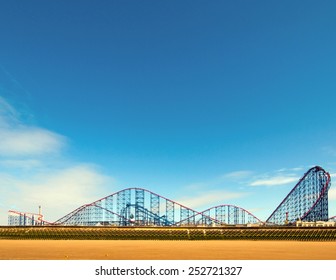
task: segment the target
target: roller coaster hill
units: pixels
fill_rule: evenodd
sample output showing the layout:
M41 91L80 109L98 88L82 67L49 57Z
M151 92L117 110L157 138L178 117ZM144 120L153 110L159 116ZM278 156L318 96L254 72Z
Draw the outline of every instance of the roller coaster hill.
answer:
M226 204L215 206L200 212L148 190L140 188L127 188L88 204L83 205L54 222L45 221L41 213L36 214L9 210L8 215L8 226L89 226L140 227L214 227L237 226L291 226L297 223L323 223L331 222L335 226L335 217L329 218L328 213L328 192L331 184L329 173L318 165L308 170L279 205L264 222L248 211L238 206Z

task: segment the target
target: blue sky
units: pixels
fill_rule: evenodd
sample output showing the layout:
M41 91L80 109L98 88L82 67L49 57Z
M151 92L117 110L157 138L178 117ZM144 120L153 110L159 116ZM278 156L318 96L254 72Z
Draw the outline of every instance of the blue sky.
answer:
M42 1L14 1L1 1L0 11L0 224L7 224L7 209L34 212L42 205L46 220L53 221L81 205L128 187L143 187L198 210L225 203L235 204L251 211L264 221L311 166L320 165L334 176L336 172L336 135L335 131L336 73L336 5L335 1L177 1L57 1L53 3ZM336 193L333 187L330 192L330 215L336 215Z

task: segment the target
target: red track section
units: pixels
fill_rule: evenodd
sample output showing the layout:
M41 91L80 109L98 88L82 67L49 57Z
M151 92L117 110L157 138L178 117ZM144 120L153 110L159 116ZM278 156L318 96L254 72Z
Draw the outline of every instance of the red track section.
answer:
M27 212L21 212L13 210L9 210L8 213L9 215L25 217L27 219L32 222L34 221L38 225L50 225L53 224L49 222L44 220L42 214L31 213Z
M43 220L43 216L38 214L20 212L11 210L9 212L10 215L24 216L25 218L36 221L36 223L50 225L83 225L90 226L99 224L124 226L129 225L146 226L150 225L163 226L192 226L203 225L207 226L214 225L255 223L263 223L262 221L246 209L233 205L227 204L223 204L209 208L201 212L195 210L151 191L141 188L127 188L111 194L88 204L83 205L59 219L53 223ZM287 205L287 201L297 199L300 201L306 196L306 192L312 194L313 190L319 189L318 197L309 206L304 212L299 215L302 220L317 217L320 213L316 210L321 208L320 212L325 216L325 211L327 211L327 193L330 186L330 175L319 166L315 166L307 171L291 191L273 212L266 222L270 222L273 216L277 216L280 222L286 218L279 215L287 211L286 215L291 211L296 211L295 214L299 213L297 209L290 209L291 204Z
M295 218L289 219L289 223L293 222L297 219L304 220L311 220L310 215L314 214L318 218L314 218L322 221L328 219L328 204L327 193L330 187L330 175L321 166L316 166L309 169L274 211L266 221L266 223L274 223L274 219L276 224L281 224L287 220L288 220L288 214ZM317 197L312 204L307 197L308 194L316 196ZM295 201L298 206L294 209L291 201ZM315 193L317 189L319 193Z

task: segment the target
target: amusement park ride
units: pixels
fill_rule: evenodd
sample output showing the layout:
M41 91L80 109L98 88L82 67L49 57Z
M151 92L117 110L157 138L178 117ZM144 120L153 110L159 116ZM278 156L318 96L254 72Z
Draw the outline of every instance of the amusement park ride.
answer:
M322 167L316 166L307 171L301 179L268 218L265 223L248 211L240 207L226 204L216 206L200 212L194 210L148 190L140 188L130 188L122 190L88 204L83 205L54 222L48 222L44 220L40 210L38 214L22 212L12 210L8 211L8 225L13 226L45 226L49 225L58 226L140 226L174 227L189 226L202 226L206 227L215 226L242 225L262 225L266 226L293 225L298 221L309 222L328 221L328 191L330 187L330 175Z

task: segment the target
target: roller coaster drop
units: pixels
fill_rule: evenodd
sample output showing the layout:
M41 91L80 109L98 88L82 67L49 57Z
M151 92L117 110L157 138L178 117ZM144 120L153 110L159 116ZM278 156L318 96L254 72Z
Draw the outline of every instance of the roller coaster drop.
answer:
M19 212L10 210L8 221L9 225L54 225L69 226L76 225L89 226L102 225L125 226L212 226L235 225L262 223L262 221L245 209L232 205L225 204L210 208L201 212L194 210L183 205L152 192L141 188L128 188L107 196L89 204L86 204L76 209L53 223L46 222L40 214L32 214ZM318 166L308 170L292 190L280 204L266 221L266 224L272 224L276 225L291 224L299 219L303 221L324 221L328 220L328 191L330 187L330 175L325 170Z

